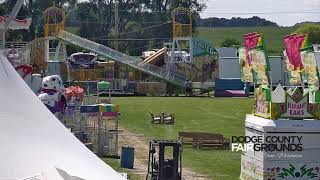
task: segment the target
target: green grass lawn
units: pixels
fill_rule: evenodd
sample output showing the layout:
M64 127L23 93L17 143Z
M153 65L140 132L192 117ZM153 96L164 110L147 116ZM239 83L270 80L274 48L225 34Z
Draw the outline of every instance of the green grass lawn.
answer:
M134 174L129 170L124 168L120 168L120 161L119 159L107 158L102 158L103 162L104 161L116 171L119 172L123 173L127 173L130 179L131 180L140 180L138 176Z
M209 132L220 133L227 137L244 134L244 124L245 114L250 113L253 105L253 99L245 98L203 98L181 97L115 97L112 102L120 105L121 115L120 124L129 130L136 133L144 134L148 140L155 139L168 139L177 140L179 131L186 131ZM207 175L214 179L233 180L238 178L240 174L240 153L232 152L229 150L200 150L196 151L189 147L183 148L183 163L196 171ZM149 123L149 111L156 113L164 112L171 113L175 113L177 122L173 125L157 125Z
M252 32L259 32L263 34L264 35L267 48L270 55L279 55L281 54L283 49L284 49L283 41L283 37L286 35L290 34L295 31L295 27L226 27L216 28L201 27L197 28L199 38L203 38L208 40L214 44L214 46L220 46L221 42L225 40L227 38L233 38L237 39L241 42L243 42L242 36L247 33Z

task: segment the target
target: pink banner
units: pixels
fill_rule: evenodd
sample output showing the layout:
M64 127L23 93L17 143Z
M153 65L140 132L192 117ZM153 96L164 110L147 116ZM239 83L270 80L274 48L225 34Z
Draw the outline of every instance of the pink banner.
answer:
M13 19L10 23L8 28L13 30L22 29L28 29L31 24L32 20L31 18L27 18L22 20L17 19ZM3 29L4 27L5 22L8 20L8 17L4 16L0 16L0 29Z
M303 68L303 65L301 60L300 51L299 51L303 44L306 35L287 35L289 36L285 36L284 39L285 47L289 61L294 67L295 71L298 68Z
M257 33L249 33L243 36L244 38L244 44L246 51L246 55L248 63L251 64L251 60L252 61L250 56L249 51L253 48L257 46L259 39L261 35Z

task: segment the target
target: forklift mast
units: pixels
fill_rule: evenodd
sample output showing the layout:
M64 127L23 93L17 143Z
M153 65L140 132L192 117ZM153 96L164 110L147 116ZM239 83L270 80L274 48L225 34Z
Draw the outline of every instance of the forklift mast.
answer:
M181 158L182 148L181 143L180 141L160 140L154 140L150 142L149 147L149 154L148 173L145 180L149 180L149 175L151 178L151 180L181 180L182 174L182 163ZM172 154L170 154L166 153L166 149L172 149Z

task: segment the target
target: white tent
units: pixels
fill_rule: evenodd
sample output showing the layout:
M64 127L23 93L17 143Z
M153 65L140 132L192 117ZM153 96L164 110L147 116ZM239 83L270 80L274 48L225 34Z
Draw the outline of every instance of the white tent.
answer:
M0 53L0 139L0 179L11 179L47 179L45 180L68 179L105 180L113 180L124 179L122 176L102 161L89 150L69 132L41 102L20 77L5 57Z

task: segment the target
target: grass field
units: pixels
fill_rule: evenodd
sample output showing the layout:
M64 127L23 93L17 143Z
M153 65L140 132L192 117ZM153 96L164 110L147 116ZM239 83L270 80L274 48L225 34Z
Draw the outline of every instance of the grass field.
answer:
M215 28L199 27L198 29L197 27L198 35L201 39L202 38L206 39L210 41L215 45L213 46L220 46L221 42L225 40L227 38L233 38L237 39L241 42L243 42L242 36L247 33L252 32L259 32L263 34L264 35L267 48L270 55L279 55L281 54L284 47L283 44L283 37L295 31L295 27L233 27L219 28Z
M123 168L120 168L120 164L119 160L111 158L103 158L102 160L104 161L116 171L119 172L123 173L127 173L130 179L131 180L141 180L138 177L128 170Z
M244 122L245 114L250 113L253 103L252 99L244 98L202 98L180 97L115 97L112 102L120 105L121 113L121 117L120 124L124 127L133 132L145 135L148 140L155 139L177 139L178 131L187 131L210 132L221 133L228 138L234 135L243 135L244 131ZM240 153L232 152L229 150L202 150L196 151L189 147L183 148L183 163L194 170L201 173L205 174L214 179L233 180L238 179L240 172ZM175 113L176 117L176 125L155 125L149 123L149 111L156 113L164 112L171 113Z

